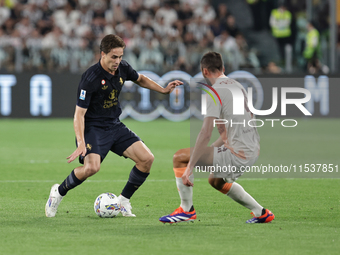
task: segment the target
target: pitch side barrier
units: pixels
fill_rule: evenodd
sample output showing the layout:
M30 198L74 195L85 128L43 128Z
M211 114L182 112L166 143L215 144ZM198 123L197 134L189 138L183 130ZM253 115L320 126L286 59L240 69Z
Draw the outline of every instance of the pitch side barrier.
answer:
M80 74L59 74L55 73L47 74L21 73L23 74L0 74L0 118L13 118L60 117L73 117L74 110L77 98L76 97L77 88L80 80ZM287 76L273 77L256 77L247 71L236 71L227 75L239 81L247 89L252 87L252 100L254 108L261 110L271 109L275 95L278 99L278 104L275 111L269 116L264 118L280 118L301 117L306 116L293 104L287 104L286 109L286 116L281 116L281 94L282 88L305 88L310 92L311 98L304 106L312 115L311 117L328 117L335 118L340 117L339 105L340 85L340 78L324 76L311 76L291 77ZM182 71L171 71L161 76L149 71L139 71L164 86L171 80L178 79L183 81L185 85L177 87L170 95L165 95L142 88L129 81L125 81L120 98L121 106L123 110L121 119L128 117L141 121L150 121L160 117L163 117L172 121L180 121L188 119L192 116L201 117L201 97L191 97L192 86L197 86L204 81L201 73L192 76ZM299 93L288 93L285 97L293 99L302 98L306 95ZM206 92L201 90L200 94L209 92L206 87Z

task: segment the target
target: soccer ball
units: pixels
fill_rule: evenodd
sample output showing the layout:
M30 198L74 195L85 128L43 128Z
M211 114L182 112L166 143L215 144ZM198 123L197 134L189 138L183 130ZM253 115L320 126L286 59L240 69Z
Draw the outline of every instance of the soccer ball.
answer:
M120 205L118 197L115 194L111 193L103 193L97 197L94 203L94 210L96 214L100 217L105 218L111 218L115 217L119 214L120 210Z

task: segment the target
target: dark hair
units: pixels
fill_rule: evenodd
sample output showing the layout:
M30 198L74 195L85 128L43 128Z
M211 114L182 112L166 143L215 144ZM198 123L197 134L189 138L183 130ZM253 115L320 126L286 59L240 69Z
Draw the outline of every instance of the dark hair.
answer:
M200 65L201 63L201 68L207 68L209 72L223 71L223 66L224 66L221 54L216 52L209 52L205 54L204 54L201 60Z
M110 34L108 35L106 35L102 40L100 46L100 52L102 52L102 50L105 54L109 53L112 49L116 48L121 47L124 49L126 45L125 44L122 38L116 35Z

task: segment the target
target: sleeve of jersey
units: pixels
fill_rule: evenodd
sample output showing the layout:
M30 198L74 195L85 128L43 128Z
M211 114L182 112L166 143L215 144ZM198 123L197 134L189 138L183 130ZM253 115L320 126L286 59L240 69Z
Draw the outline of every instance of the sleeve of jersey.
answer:
M205 117L214 117L218 118L220 117L221 107L219 100L216 101L216 104L215 102L208 94L207 96L207 111Z
M92 87L89 81L87 81L83 76L79 84L77 94L77 106L87 109L89 106L93 92L93 85Z
M139 75L128 63L127 66L128 64L127 69L127 80L136 81L139 77Z

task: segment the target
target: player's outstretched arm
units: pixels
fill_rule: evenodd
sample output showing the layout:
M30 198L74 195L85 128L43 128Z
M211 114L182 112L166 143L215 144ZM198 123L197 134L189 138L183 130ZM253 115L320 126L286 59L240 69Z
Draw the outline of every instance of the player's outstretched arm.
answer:
M159 92L160 93L166 94L170 94L176 86L182 85L183 83L182 81L176 80L168 83L167 87L164 88L157 83L152 80L144 75L140 74L139 73L139 77L135 83L142 87Z
M206 150L205 149L207 146L210 140L213 129L213 121L216 117L205 117L203 123L200 133L198 135L196 142L191 154L189 162L185 171L183 175L182 176L182 181L184 185L189 186L193 186L193 184L190 180L189 177L192 173L194 167L198 161L203 155Z
M70 163L74 160L80 155L85 156L86 154L86 149L84 135L84 126L85 114L87 110L87 109L76 106L76 108L74 116L74 128L76 136L77 142L77 148L71 155L67 157L68 161L66 162Z

